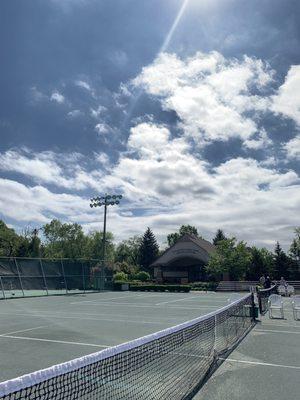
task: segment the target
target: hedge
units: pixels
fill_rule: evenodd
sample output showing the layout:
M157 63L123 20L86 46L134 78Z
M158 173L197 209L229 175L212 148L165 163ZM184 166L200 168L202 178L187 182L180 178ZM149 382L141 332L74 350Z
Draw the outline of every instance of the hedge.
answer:
M189 285L158 285L154 284L142 285L134 285L130 284L130 290L133 291L149 291L162 292L166 291L173 292L190 292L191 288Z
M218 283L216 282L195 282L191 284L191 290L196 290L211 291L215 291L218 285Z

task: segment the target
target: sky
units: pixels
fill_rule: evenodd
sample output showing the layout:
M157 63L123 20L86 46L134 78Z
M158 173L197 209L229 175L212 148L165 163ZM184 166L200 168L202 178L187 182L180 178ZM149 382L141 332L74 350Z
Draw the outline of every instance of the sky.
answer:
M108 0L0 0L0 218L19 232L26 227L37 228L55 218L68 222L81 223L86 233L103 229L103 208L89 208L89 198L107 193L124 195L120 205L109 207L107 223L117 242L144 232L149 225L163 248L166 244L166 235L177 230L183 224L193 224L204 238L211 240L218 228L250 244L272 249L277 240L288 250L296 226L300 226L300 2L295 0Z

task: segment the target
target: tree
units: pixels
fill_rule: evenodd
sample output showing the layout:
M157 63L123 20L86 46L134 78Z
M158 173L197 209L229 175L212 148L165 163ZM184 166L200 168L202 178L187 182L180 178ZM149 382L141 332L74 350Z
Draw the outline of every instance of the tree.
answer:
M213 244L215 245L222 240L226 240L226 236L225 235L221 229L218 229L213 240Z
M115 257L115 261L120 262L125 262L129 265L133 266L134 267L139 267L140 247L142 239L142 238L143 237L135 235L137 236L130 237L130 238L119 243L117 247L116 246Z
M21 238L15 233L14 229L7 227L7 226L1 219L0 222L0 256L5 256L9 257L17 255L17 251L21 243Z
M250 251L251 251L251 261L248 269L246 273L246 280L258 280L261 276L266 274L273 275L274 265L274 257L272 253L265 248L259 249L257 247L253 246Z
M87 242L86 238L83 232L81 225L74 223L66 224L68 223L63 223L56 219L53 219L50 223L43 226L43 231L46 241L44 251L46 257L59 258L70 258L74 259L78 258L83 257L84 252Z
M186 234L191 234L195 236L200 237L199 235L196 227L189 225L182 225L179 230L179 232L175 232L168 235L167 237L168 245L171 246L175 244L179 238L185 235Z
M284 251L282 249L278 241L275 246L274 270L274 278L279 280L282 276L286 279L290 278L289 277L289 269L291 265L291 261Z
M289 250L289 254L291 259L291 261L289 269L290 278L296 280L300 279L300 227L299 227L295 229L295 237L293 240Z
M95 231L90 233L86 236L85 243L82 253L82 257L87 258L99 259L103 259L103 232L99 231ZM113 240L113 234L110 232L106 232L106 251L105 260L112 262L114 259L114 254L115 250Z
M207 272L216 277L220 279L222 274L228 273L231 280L239 280L245 278L246 272L249 268L251 261L251 254L245 243L243 241L237 243L235 238L231 238L218 242L216 248L216 252L211 255L209 262L207 266Z
M142 238L141 244L139 249L140 255L140 264L143 269L147 272L151 272L149 267L152 262L157 258L159 251L159 247L157 243L156 239L151 229L148 227Z

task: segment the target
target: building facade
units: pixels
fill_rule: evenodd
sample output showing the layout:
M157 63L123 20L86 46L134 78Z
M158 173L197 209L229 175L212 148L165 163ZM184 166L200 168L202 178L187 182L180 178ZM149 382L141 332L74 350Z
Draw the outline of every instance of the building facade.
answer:
M150 266L154 268L154 278L159 283L180 283L182 284L190 282L199 281L203 279L203 267L208 263L210 256L215 250L215 246L207 241L190 234L184 234L174 245L169 248Z

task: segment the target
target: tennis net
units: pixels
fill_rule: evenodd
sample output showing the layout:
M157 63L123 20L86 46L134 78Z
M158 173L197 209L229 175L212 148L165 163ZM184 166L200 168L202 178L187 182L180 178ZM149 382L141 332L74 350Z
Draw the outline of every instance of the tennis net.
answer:
M264 314L267 312L268 308L268 300L270 295L273 294L277 293L277 289L276 285L274 285L267 289L257 290L257 295L260 313L263 314Z
M133 399L137 400L178 399L190 399L200 387L207 375L216 364L220 355L232 349L248 332L254 326L253 311L253 294L241 298L217 311L156 333L89 355L8 381L0 383L0 400L7 400L38 400L60 400Z

